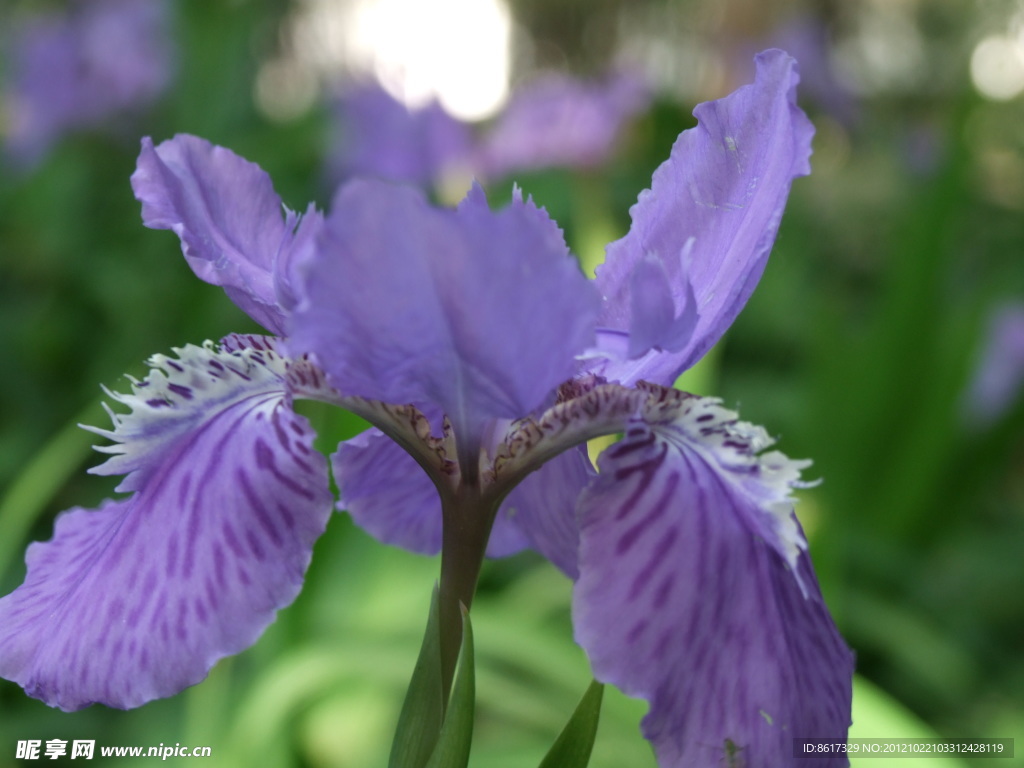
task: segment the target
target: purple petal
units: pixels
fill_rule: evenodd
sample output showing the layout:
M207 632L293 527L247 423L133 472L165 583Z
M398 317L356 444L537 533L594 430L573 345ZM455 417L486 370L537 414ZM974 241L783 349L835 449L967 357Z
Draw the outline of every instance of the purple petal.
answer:
M287 231L295 233L290 243L279 250L273 274L274 292L278 306L287 312L292 312L297 305L296 287L299 283L304 263L314 255L317 240L324 225L323 216L311 202L302 216L287 210L285 225Z
M473 454L482 441L485 424L492 418L519 418L536 407L575 369L574 355L592 343L598 298L567 250L559 230L543 211L518 198L504 211L491 212L481 190L476 187L456 210L433 208L413 189L357 180L341 188L313 259L308 261L303 300L294 317L290 343L295 351L314 354L340 392L395 404L410 403L426 411L440 410L451 419L461 451Z
M821 597L789 495L805 462L792 462L777 452L755 455L769 442L763 430L740 422L712 400L680 395L677 407L648 412L629 423L623 439L600 456L598 479L580 499L580 575L573 600L577 640L587 650L596 677L651 703L642 727L664 767L723 765L737 755L748 768L791 766L794 737L845 739L850 720L853 657L838 634ZM846 766L845 756L797 761L810 766Z
M472 138L468 127L451 116L435 101L414 111L397 101L378 85L366 85L352 90L342 97L340 105L340 129L332 163L336 178L343 179L358 176L368 176L395 181L406 181L422 186L433 184L471 164Z
M507 557L518 553L530 547L532 543L530 538L524 533L514 509L505 502L499 509L493 524L486 551L486 557L497 558Z
M631 279L631 310L632 324L629 335L629 358L638 358L651 349L678 353L689 342L698 319L694 294L691 285L686 281L685 305L678 315L668 276L661 262L651 253L636 263Z
M597 371L609 379L630 383L642 378L667 385L700 358L719 339L743 307L760 278L776 234L793 177L809 173L810 142L814 129L795 103L796 62L781 51L771 50L758 55L756 81L721 100L702 104L694 111L700 125L680 135L669 159L654 174L651 189L643 192L631 212L633 222L628 235L608 246L606 263L598 268L596 280L605 301L600 325L615 331L644 330L644 316L637 311L651 300L648 280L636 281L634 274L652 254L661 262L670 282L676 317L683 317L692 290L698 316L687 341L679 349L637 360L641 350L630 344L630 360L613 361ZM646 291L639 299L631 294L638 288ZM654 288L653 299L659 301L660 289Z
M414 459L392 440L376 429L371 429L343 443L331 458L333 471L340 493L338 508L348 511L357 525L381 542L421 554L434 555L442 550L442 523L440 499L437 490L427 475ZM499 512L488 544L487 555L491 557L505 557L521 550L529 544L510 516Z
M227 150L194 136L180 135L155 147L150 139L145 137L132 182L136 197L141 201L144 224L155 229L170 229L180 237L184 256L198 277L224 289L235 303L261 325L279 336L284 332L284 316L292 308L293 298L290 281L294 267L294 249L308 245L319 225L319 215L311 207L298 234L294 233L300 218L283 207L268 175L257 166Z
M577 559L578 555L579 531L576 510L580 494L592 481L596 474L591 463L585 446L579 446L560 454L524 479L511 493L503 506L526 536L531 547L542 554L569 577L575 579L578 575Z
M418 553L432 555L440 552L442 540L440 499L437 491L430 479L413 458L392 440L376 429L371 429L341 444L331 458L333 474L339 489L338 509L346 510L360 527L379 541Z
M58 518L53 540L29 546L26 583L0 601L0 673L52 706L71 711L95 702L126 709L176 692L203 679L216 660L250 646L299 591L315 540L323 531L332 507L325 460L312 449L313 435L306 420L289 409L285 390L286 364L270 350L251 349L234 353L186 346L177 359L157 358L154 372L120 400L133 412L115 417L115 456L100 470L131 473L121 486L136 492L126 500L107 503L97 511L74 509Z

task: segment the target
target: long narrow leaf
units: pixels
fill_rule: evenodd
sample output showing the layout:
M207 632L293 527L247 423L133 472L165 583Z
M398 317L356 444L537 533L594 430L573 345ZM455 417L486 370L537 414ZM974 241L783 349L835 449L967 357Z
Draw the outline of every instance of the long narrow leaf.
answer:
M567 724L541 763L539 768L586 768L592 752L598 726L603 696L603 685L594 680L588 688Z
M29 530L60 490L69 476L78 471L82 463L89 454L94 437L80 427L81 423L94 423L103 415L99 403L92 403L82 411L40 450L13 482L0 501L0 578L5 574L14 553L22 547Z
M389 768L423 768L435 750L444 717L440 655L438 589L435 583L429 617L423 641L399 718L389 760Z
M456 679L453 686L451 698L438 742L427 768L465 768L468 764L474 725L475 689L474 647L472 629L468 611L463 606L463 636Z

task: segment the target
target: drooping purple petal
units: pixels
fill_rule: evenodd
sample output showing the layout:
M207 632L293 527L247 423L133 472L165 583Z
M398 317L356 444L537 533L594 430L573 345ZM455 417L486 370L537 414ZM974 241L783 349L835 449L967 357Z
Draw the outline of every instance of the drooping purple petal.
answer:
M331 458L334 477L339 489L338 509L347 511L361 528L379 541L421 554L434 555L442 550L442 516L439 494L428 476L412 457L379 430L371 429L343 443ZM489 557L504 557L522 550L529 543L509 515L498 512L486 552Z
M634 75L623 73L602 82L588 83L552 73L516 90L510 103L487 136L481 149L481 170L490 177L502 176L515 171L555 167L594 167L605 161L612 152L626 122L646 107L650 99L649 89Z
M431 208L416 190L377 182L357 181L345 185L336 197L314 259L308 261L300 306L293 318L290 343L293 352L313 354L339 392L391 403L410 403L426 411L440 410L452 421L461 451L474 456L489 418L519 418L542 403L555 386L573 373L575 354L592 344L598 298L567 250L559 230L544 211L518 198L505 210L491 212L481 190L476 187L456 210Z
M57 518L53 540L29 546L26 583L0 601L0 673L50 705L72 711L96 702L126 709L176 692L203 679L216 660L250 646L299 591L315 540L323 531L332 508L325 460L312 449L313 435L306 420L290 410L287 396L289 364L266 346L233 352L186 346L176 358L156 357L152 374L119 398L132 412L115 416L115 430L106 433L119 444L105 450L115 455L98 470L102 473L129 473L120 489L135 491L128 499L108 502L98 510L74 509Z
M638 281L632 276L652 254L662 264L670 282L676 318L685 315L690 291L696 299L697 318L688 340L680 349L639 360L640 350L630 344L630 360L617 360L594 369L609 379L632 383L641 378L667 385L696 361L717 341L745 304L759 280L772 247L793 177L809 173L810 142L814 129L794 101L798 78L795 61L781 51L771 50L758 55L755 82L718 101L702 104L694 111L699 126L680 135L669 159L654 174L651 189L643 192L631 212L633 222L628 235L608 246L606 263L598 268L596 281L605 300L600 325L611 330L630 332L644 321L635 308L647 306L648 296L634 297L632 292L649 284L648 280ZM654 301L662 290L655 285Z
M224 288L231 299L263 327L280 336L284 331L284 317L293 308L294 294L291 284L296 250L309 245L320 225L320 215L311 207L300 224L299 216L284 208L267 174L258 166L221 147L194 136L180 135L155 147L150 139L145 137L132 182L136 197L142 202L142 217L147 227L171 230L180 237L183 253L197 277Z
M762 429L738 422L714 401L678 394L678 405L636 416L627 427L624 438L599 458L600 475L580 500L580 575L574 596L576 638L589 654L595 676L651 703L642 727L664 768L725 765L734 756L749 768L777 768L784 765L845 766L842 755L793 761L794 737L845 739L850 720L853 658L838 633L823 602L788 495L803 465L774 452L756 455L769 442Z
M342 96L338 104L339 129L331 159L332 173L336 180L365 176L394 181L405 181L421 186L436 184L450 174L469 169L472 162L473 143L469 127L448 114L436 101L417 109L409 108L395 99L380 86L368 84L351 89Z

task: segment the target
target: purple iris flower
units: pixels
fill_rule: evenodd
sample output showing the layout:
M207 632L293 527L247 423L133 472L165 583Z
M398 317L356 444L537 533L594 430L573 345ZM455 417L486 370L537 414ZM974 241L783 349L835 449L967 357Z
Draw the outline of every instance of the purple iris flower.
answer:
M718 766L739 759L752 768L792 765L794 737L845 738L850 719L852 656L828 616L791 498L806 464L771 450L768 434L711 399L668 388L723 334L750 295L764 268L793 178L808 173L812 127L795 103L796 67L790 56L775 50L758 55L756 82L696 110L699 126L682 134L633 210L630 233L612 245L595 281L585 279L548 214L517 192L508 208L493 212L476 186L456 209L435 209L416 191L378 181L353 180L338 190L329 215L284 213L268 177L255 165L193 136L180 136L156 146L146 139L133 180L147 226L174 230L195 273L218 286L276 336L235 336L150 359L151 374L113 398L130 409L113 415L111 458L95 472L127 476L118 488L132 495L92 511L76 509L59 516L53 540L29 547L26 583L0 601L0 674L46 702L70 711L95 702L130 708L200 681L219 658L245 649L295 596L332 506L326 461L313 450L311 426L290 407L294 398L322 399L361 414L374 428L341 445L330 459L344 509L376 538L419 552L442 552L440 601L443 663L454 663L442 627L458 621L458 603L470 604L482 559L533 547L574 580L574 631L598 678L651 703L642 727L663 766ZM593 436L622 433L592 468L584 444ZM847 765L842 755L799 761L809 766Z
M1024 303L1018 300L1004 302L992 311L975 374L966 394L965 407L966 415L975 426L989 427L1008 412L1018 400L1024 387Z
M610 155L626 123L650 104L650 92L640 77L624 72L608 78L605 82L586 82L559 74L547 74L515 92L508 106L497 119L481 146L479 165L490 177L500 177L519 170L532 170L560 166L586 168L596 167Z
M330 175L338 180L365 175L428 187L472 173L491 180L519 171L558 167L592 168L609 158L627 122L650 103L650 92L639 77L621 73L602 82L589 83L564 75L546 75L517 90L507 108L478 137L471 126L451 116L436 100L414 110L401 103L379 85L365 83L342 94L337 106L339 129L330 164Z
M847 128L856 128L862 109L857 95L839 70L832 32L826 20L812 11L793 15L772 32L771 37L790 52L801 62L802 76L801 90L810 97L813 103Z
M411 109L394 98L378 84L364 84L352 88L340 97L337 108L340 129L331 159L331 173L334 178L343 179L359 176L372 176L395 181L407 181L425 187L437 181L466 170L472 161L474 140L469 126L448 114L438 102L433 101L417 109Z
M7 95L9 118L7 141L9 153L23 164L36 161L65 131L95 127L115 115L122 115L152 102L166 88L171 76L172 54L164 3L150 0L93 0L73 4L66 15L42 14L27 18L3 32L11 41L11 80Z

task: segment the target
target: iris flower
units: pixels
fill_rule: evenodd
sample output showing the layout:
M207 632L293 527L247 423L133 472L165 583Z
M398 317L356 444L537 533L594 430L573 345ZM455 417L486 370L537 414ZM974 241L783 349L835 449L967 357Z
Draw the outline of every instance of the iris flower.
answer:
M482 140L478 165L491 178L501 178L520 170L536 170L551 167L597 168L610 157L627 124L650 105L651 90L639 75L622 70L597 81L586 81L554 73L541 76L514 92L508 105Z
M995 424L1009 412L1020 397L1024 386L1024 303L1017 300L1002 302L991 311L977 366L965 396L964 419L974 427L986 428Z
M337 127L333 132L334 143L328 163L331 178L338 180L361 176L373 176L391 180L407 182L426 187L458 174L473 163L474 140L470 126L452 116L436 100L416 109L411 109L388 93L382 86L371 82L348 88L339 98L336 105Z
M40 159L54 142L72 130L101 127L112 129L116 121L151 105L167 87L172 75L174 53L169 30L169 8L160 0L92 0L70 4L66 14L39 12L5 22L2 32L10 49L9 69L11 74L6 105L9 116L6 143L11 158L26 166Z
M413 110L394 98L380 85L368 83L353 87L340 97L337 109L339 128L328 165L335 180L365 175L444 188L446 183L470 173L486 179L504 178L516 172L556 167L596 168L609 157L628 122L650 104L650 92L641 79L623 71L600 82L589 82L562 75L545 75L516 90L507 106L488 127L479 130L451 116L436 100Z
M294 398L314 398L349 408L375 425L329 457L341 497L336 504L379 540L420 552L442 552L439 604L443 666L449 679L458 649L459 602L469 606L484 555L498 556L533 547L573 580L574 633L598 678L650 703L642 728L662 766L791 765L794 737L844 738L850 721L852 659L823 602L792 502L806 464L769 450L769 435L713 400L669 388L724 334L763 272L793 178L808 173L812 127L795 103L796 63L779 50L758 55L755 83L696 109L699 126L683 133L633 209L629 234L612 244L595 280L584 278L553 220L517 190L509 207L493 212L478 186L454 209L433 208L417 190L357 179L338 190L329 215L284 213L267 175L232 152L187 135L143 147L132 182L147 226L174 230L196 275L216 285L273 335L230 337L151 358L149 376L112 398L129 410L112 414L110 459L94 472L125 476L117 490L131 494L93 510L73 509L57 518L53 540L29 546L26 583L0 601L0 673L50 705L71 711L92 703L131 708L199 682L219 658L244 650L298 593L314 545L333 510L326 460L314 450L311 426L291 408ZM607 433L622 436L591 466L584 443ZM845 765L842 756L822 756L801 765Z

